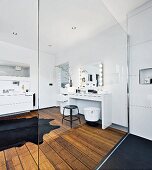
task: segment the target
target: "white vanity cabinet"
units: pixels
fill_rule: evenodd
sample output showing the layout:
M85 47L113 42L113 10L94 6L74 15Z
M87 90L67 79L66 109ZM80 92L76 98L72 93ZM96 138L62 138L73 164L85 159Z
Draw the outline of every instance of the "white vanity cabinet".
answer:
M102 122L102 129L106 129L108 127L112 124L112 97L111 93L107 92L103 92L103 93L99 95L97 94L73 94L69 95L69 99L68 103L73 105L73 104L78 106L81 114L83 114L84 110L85 107L89 107L91 106L100 108L101 112L101 114L100 118Z
M23 112L33 110L33 94L31 93L24 93L22 94L10 94L10 95L8 94L0 95L0 116L4 115L13 114L20 112Z
M30 90L30 77L24 77L6 76L0 76L0 116L7 115L11 115L22 112L26 112L32 110L33 110L33 93L31 92L23 92L27 89ZM24 87L24 89L21 88Z

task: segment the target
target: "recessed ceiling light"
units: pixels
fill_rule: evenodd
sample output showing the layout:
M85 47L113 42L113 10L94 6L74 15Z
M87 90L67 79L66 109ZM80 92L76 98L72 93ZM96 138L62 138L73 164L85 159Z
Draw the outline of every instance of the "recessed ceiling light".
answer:
M78 28L75 26L73 26L72 29L75 30Z
M52 47L51 43L50 45L47 46Z
M17 35L18 33L17 32L13 32L13 35Z

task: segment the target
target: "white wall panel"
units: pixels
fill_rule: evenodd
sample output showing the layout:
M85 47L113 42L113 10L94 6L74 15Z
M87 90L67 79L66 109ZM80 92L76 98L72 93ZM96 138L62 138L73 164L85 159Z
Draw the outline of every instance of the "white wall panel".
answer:
M40 74L39 79L39 96L40 100L39 107L41 108L45 108L49 107L56 106L56 97L57 99L56 91L56 87L54 75L55 69L55 60L54 56L43 53L40 53L40 59L39 76ZM51 83L52 83L52 86L48 85Z
M130 50L130 132L133 134L152 140L152 122L151 124L152 118L152 85L145 85L139 84L139 70L142 69L148 68L152 68L152 15L152 5L151 1L148 8L148 4L146 4L146 7L142 6L141 9L137 9L138 11L134 10L128 19L128 32L130 36L131 43Z
M131 113L130 117L131 121L130 127L131 133L132 133L139 136L152 140L152 122L151 124L152 118L152 108L137 107L133 106L134 107L130 107Z
M152 41L147 42L143 43L133 46L130 47L130 74L133 75L137 75L138 77L139 73L139 69L150 68L152 68Z
M129 17L129 19L128 30L130 35L131 45L136 45L134 44L145 42L143 41L148 41L152 39L152 24L151 20L152 12L152 7L150 8L145 9L147 10L142 11L136 15Z
M139 76L130 76L130 104L135 106L150 107L152 108L152 85L143 85L139 84Z

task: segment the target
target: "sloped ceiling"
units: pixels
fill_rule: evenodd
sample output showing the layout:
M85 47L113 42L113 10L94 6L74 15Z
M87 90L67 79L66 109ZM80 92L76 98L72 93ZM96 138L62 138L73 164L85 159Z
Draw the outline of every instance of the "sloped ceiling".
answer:
M109 12L102 3L102 1L100 0L50 0L45 0L45 4L42 0L40 6L40 32L41 48L47 50L54 52L68 47L86 39L90 38L100 32L115 24L116 22ZM47 47L49 43L53 47ZM77 27L73 31L72 27Z
M125 31L127 31L126 26L124 22L126 19L127 14L131 11L142 5L148 1L149 0L102 0L105 6L109 11L116 19L121 25Z
M146 2L148 0L40 0L40 50L49 53L57 53L59 50L70 47L70 46L82 41L90 38L94 36L100 32L110 27L118 22L122 23L126 18L127 13L130 11ZM35 49L37 48L37 15L38 9L37 7L38 1L34 0L0 0L0 41L4 41L28 48ZM74 29L71 28L74 27Z

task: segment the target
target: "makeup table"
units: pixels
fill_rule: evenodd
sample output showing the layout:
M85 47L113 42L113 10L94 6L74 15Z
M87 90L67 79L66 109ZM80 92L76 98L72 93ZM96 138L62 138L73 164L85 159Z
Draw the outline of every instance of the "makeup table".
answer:
M102 122L102 129L106 129L108 127L112 124L112 94L108 92L103 92L100 94L82 94L78 93L74 94L69 94L69 98L68 103L73 105L77 105L79 108L81 114L84 114L83 111L85 107L96 107L100 108L101 112L101 114L100 118Z

